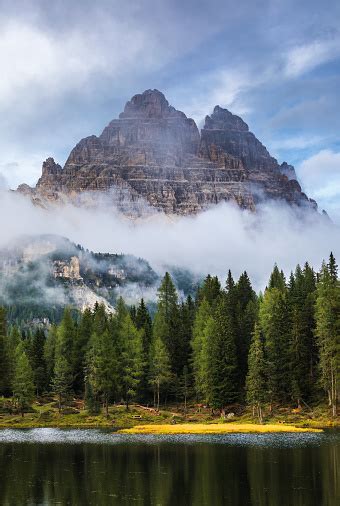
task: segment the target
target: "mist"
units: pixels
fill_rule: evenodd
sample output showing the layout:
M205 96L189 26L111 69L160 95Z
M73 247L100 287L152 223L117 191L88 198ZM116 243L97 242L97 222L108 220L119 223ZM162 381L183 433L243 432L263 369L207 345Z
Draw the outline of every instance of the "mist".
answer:
M336 257L340 257L340 239L339 228L326 218L318 214L292 208L284 204L270 203L258 207L257 213L242 211L233 204L223 203L197 215L188 217L174 216L169 217L150 208L146 218L129 219L118 211L102 202L96 207L85 209L69 204L47 210L34 206L27 198L12 192L0 191L0 247L4 247L10 241L23 234L55 234L63 236L95 252L102 252L131 254L146 259L160 275L170 266L187 269L197 276L203 276L209 273L217 275L224 281L230 268L236 278L246 269L256 290L264 289L274 262L288 274L298 263L303 264L306 260L317 269L332 250Z

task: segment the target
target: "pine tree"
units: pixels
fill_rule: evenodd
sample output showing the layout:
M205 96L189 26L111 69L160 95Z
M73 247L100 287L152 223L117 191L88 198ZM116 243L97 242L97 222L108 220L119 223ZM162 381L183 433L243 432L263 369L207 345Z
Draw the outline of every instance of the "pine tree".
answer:
M13 383L13 396L17 404L19 410L23 418L25 409L30 406L34 398L34 391L33 372L28 358L26 353L25 353L23 344L21 342L18 346L16 351L17 359L14 378Z
M169 273L166 273L163 279L160 287L158 291L158 300L157 311L159 326L157 332L161 332L160 336L166 347L170 358L171 368L172 372L179 374L181 371L178 366L178 360L181 346L179 328L180 322L177 292Z
M291 391L292 397L300 408L301 400L306 400L310 398L314 387L315 351L314 326L315 325L314 316L315 283L314 274L306 264L304 270L297 266L295 274L291 276L288 291L289 322L291 335L290 341L290 359Z
M208 334L208 365L209 375L208 380L209 384L208 391L208 399L213 408L218 408L223 411L226 405L231 404L236 400L238 395L237 372L237 359L235 337L235 328L229 312L228 303L225 296L218 302L211 322L207 330Z
M340 286L337 277L337 269L334 258L332 255L328 266L324 263L321 270L317 287L316 312L316 334L318 342L320 357L321 382L323 387L328 394L329 404L332 409L332 415L336 417L337 401L339 394L339 361L340 351L339 347L340 325Z
M208 333L207 329L210 329L212 317L212 310L208 301L204 298L199 305L194 322L193 333L193 337L191 342L192 352L192 367L193 371L196 395L199 400L207 401L208 397L208 390L209 386L208 379L209 375L208 362L208 355L209 351L208 344Z
M158 325L157 320L163 316L158 315L155 322L153 336L150 351L150 384L153 388L154 394L154 404L158 411L159 410L160 402L160 395L162 388L168 386L172 378L170 359L167 349L163 341L162 342L161 332L157 332Z
M242 392L244 391L248 367L248 355L253 332L256 319L257 319L258 307L256 295L251 285L247 272L245 270L241 275L234 289L234 294L230 302L230 309L234 314L236 329L236 340L238 363L238 372L239 390L241 394L240 400L242 400Z
M9 359L7 351L7 327L6 312L4 308L0 307L0 395L10 395L10 380Z
M248 372L246 382L246 395L247 401L256 411L259 420L261 424L263 420L262 413L262 406L266 399L266 387L265 370L266 368L264 352L264 345L261 336L259 325L256 324L249 352L248 361Z
M136 311L135 320L134 322L138 330L142 331L142 356L143 368L140 380L139 387L139 397L144 401L148 399L149 366L149 359L150 349L152 337L152 320L143 298L142 298L138 307Z
M53 382L54 386L54 390L57 394L56 388L60 389L59 396L60 404L62 396L65 396L73 387L75 376L75 366L77 350L75 344L76 328L72 316L70 308L68 306L64 311L62 321L58 327L55 345L55 356L54 377ZM66 388L66 384L71 380L71 384ZM56 373L60 374L60 377L56 377ZM67 390L63 391L62 392L63 388Z
M59 414L61 411L63 402L65 401L71 392L73 379L72 370L69 362L65 356L59 352L58 352L55 359L54 374L53 378L52 387L54 392L58 397L58 404Z
M52 325L49 330L45 341L43 353L44 353L44 360L46 365L47 383L48 387L52 385L54 371L55 363L55 352L57 337L58 330L56 325Z
M269 397L271 404L275 401L281 403L285 402L289 399L291 382L290 373L290 357L289 353L290 335L290 331L288 323L288 309L285 291L274 287L266 290L259 309L260 325L265 341L266 365L266 373L268 380L267 384L268 388Z
M284 274L282 270L280 271L277 265L275 264L274 268L270 276L269 285L268 283L268 288L271 289L275 288L283 292L285 291L286 287L286 283Z
M109 416L109 403L110 397L117 393L118 389L119 373L117 351L114 345L113 339L108 330L106 330L101 334L92 333L89 349L87 356L87 379L91 386L91 389L96 400L101 395L103 399L103 403L106 415Z
M30 340L29 350L29 354L30 362L33 372L33 376L36 394L37 396L41 394L47 386L47 376L46 365L44 355L44 347L46 339L44 331L41 329L37 329L32 336Z
M86 354L93 330L94 320L95 318L90 309L85 309L82 315L77 329L76 329L73 347L73 352L74 360L73 358L74 379L73 384L75 392L79 394L84 392L85 388ZM98 315L97 313L96 324L98 327ZM104 330L106 326L106 314L104 320L105 321Z
M121 379L123 388L123 392L126 404L126 409L128 409L130 401L135 398L143 370L143 359L142 336L142 332L137 329L133 323L131 317L128 313L123 322L122 327L123 345L120 359L121 363L122 376Z
M198 289L197 294L196 304L199 305L204 298L212 307L216 304L215 303L221 294L221 285L219 281L217 276L208 275L205 279L202 286Z

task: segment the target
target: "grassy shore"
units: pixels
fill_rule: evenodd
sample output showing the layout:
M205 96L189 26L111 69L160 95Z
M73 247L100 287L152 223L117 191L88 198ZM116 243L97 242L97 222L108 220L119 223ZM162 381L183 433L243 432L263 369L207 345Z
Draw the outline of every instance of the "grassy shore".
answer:
M226 423L222 424L218 423L210 424L197 424L179 424L171 425L167 424L157 425L138 425L132 428L120 430L119 433L132 434L216 434L239 433L285 433L308 432L322 432L322 429L304 428L291 425L277 424L235 423Z
M270 415L269 410L265 410L264 424L260 425L257 420L253 418L250 410L240 407L232 410L233 414L223 418L217 412L213 414L208 408L198 408L194 405L190 406L185 414L182 405L173 405L159 411L133 404L128 411L124 405L113 405L109 407L109 417L102 412L97 415L92 415L85 409L82 401L78 400L73 401L59 413L55 399L47 398L33 404L31 411L22 416L16 413L10 413L11 405L9 399L0 399L0 428L34 428L45 427L68 428L99 428L116 430L131 429L136 433L164 433L216 433L239 432L288 432L304 429L308 430L335 427L340 427L340 418L332 419L327 406L319 406L311 411L299 411L288 408L277 408Z

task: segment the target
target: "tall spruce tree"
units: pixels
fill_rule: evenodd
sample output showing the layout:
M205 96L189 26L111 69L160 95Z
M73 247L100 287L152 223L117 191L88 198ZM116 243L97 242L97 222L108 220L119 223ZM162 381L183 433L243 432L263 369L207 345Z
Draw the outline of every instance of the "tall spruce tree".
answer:
M53 391L58 395L59 411L61 411L62 403L66 400L73 388L74 376L75 353L76 351L74 344L76 331L70 308L68 306L64 311L63 317L61 322L57 329L54 357Z
M208 347L209 351L208 358L208 363L209 375L208 380L209 384L208 391L208 399L213 408L217 408L223 410L229 404L235 402L239 394L238 390L237 371L237 362L236 339L234 323L230 315L227 298L222 296L217 304L210 324L207 330L208 334Z
M152 320L143 298L142 298L137 308L134 322L138 330L142 331L142 363L143 363L139 386L138 390L139 392L139 397L142 401L146 401L149 397L148 393L149 371L149 361L150 349L152 337Z
M290 356L289 351L290 337L286 288L282 278L276 266L275 267L271 279L279 273L281 280L278 284L281 288L274 287L272 281L269 285L273 288L267 288L260 304L259 312L260 326L264 336L265 342L267 384L270 402L284 403L288 401L290 397L290 388L291 384L290 371Z
M13 396L20 412L23 418L25 410L31 405L34 398L34 389L33 372L27 354L25 353L23 343L20 343L17 348L16 354L17 358L14 377L13 384Z
M265 362L264 345L261 335L260 328L256 323L250 347L248 359L248 371L246 381L246 398L248 403L253 406L253 411L256 411L260 424L263 420L262 408L263 404L266 400L266 379L265 374L266 366Z
M126 407L128 410L130 401L136 397L140 380L143 370L143 349L142 338L143 332L137 329L132 320L130 314L127 314L122 324L122 351L120 359L121 363L122 376L121 378Z
M46 338L44 330L37 328L31 337L29 345L29 355L31 366L33 371L33 375L36 394L38 396L46 389L47 385L47 378L46 365L44 355L44 347Z
M120 371L118 365L117 349L115 347L113 339L108 330L104 330L101 334L93 333L90 340L87 358L86 378L89 383L88 388L90 388L91 394L94 398L93 403L101 396L106 416L109 416L109 402L111 397L117 395Z
M191 343L192 351L192 366L194 378L195 391L198 400L207 402L209 395L209 368L208 357L210 351L208 341L209 335L208 331L211 327L212 323L212 308L208 301L204 297L199 306L196 315L193 328L193 335Z
M0 306L0 395L10 395L10 380L9 359L7 351L7 327L6 310Z
M328 396L329 404L332 410L333 417L336 416L337 408L337 402L339 394L339 371L340 351L339 347L340 325L340 286L337 277L337 265L332 254L328 266L324 263L321 269L317 286L316 311L316 334L318 341L320 359L321 383Z
M166 347L169 355L172 372L179 374L181 371L178 365L181 346L181 336L179 331L180 317L177 291L169 273L166 273L158 290L157 319L157 333L161 332L160 336Z
M290 331L291 335L290 341L290 355L291 393L292 397L300 408L302 400L308 400L311 396L314 385L314 350L315 346L314 341L314 310L315 280L313 283L313 275L307 263L303 271L299 265L296 269L295 275L291 275L288 291L288 302Z
M253 332L256 319L257 319L258 307L256 295L252 288L250 280L246 271L244 271L241 275L236 285L235 284L233 299L231 300L231 304L235 304L234 308L235 314L237 355L238 359L238 375L240 396L240 400L243 400L243 396L248 368L248 355Z
M154 329L151 346L150 351L149 381L154 393L154 405L159 411L160 403L160 395L162 390L169 385L172 378L170 359L168 351L161 337L161 332L157 331L158 324L156 320L163 317L160 315L156 315L156 319Z

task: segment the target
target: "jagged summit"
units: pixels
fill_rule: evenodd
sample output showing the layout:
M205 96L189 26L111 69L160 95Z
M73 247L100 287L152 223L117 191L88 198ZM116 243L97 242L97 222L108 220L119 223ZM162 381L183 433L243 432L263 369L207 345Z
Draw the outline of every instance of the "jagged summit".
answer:
M81 140L71 152L63 169L50 157L43 163L42 175L34 189L21 184L18 191L29 196L35 203L45 206L47 202L72 201L83 206L88 201L82 197L110 191L110 197L113 204L129 214L135 202L144 201L158 210L171 214L194 214L222 201L233 201L243 208L254 210L259 202L270 199L281 200L293 205L315 208L317 204L306 197L296 179L294 168L286 163L279 164L249 129L248 125L239 117L217 105L211 115L206 116L204 128L199 132L195 121L170 105L163 93L155 89L135 95L126 104L118 119L113 119L104 129L100 136L92 135Z

